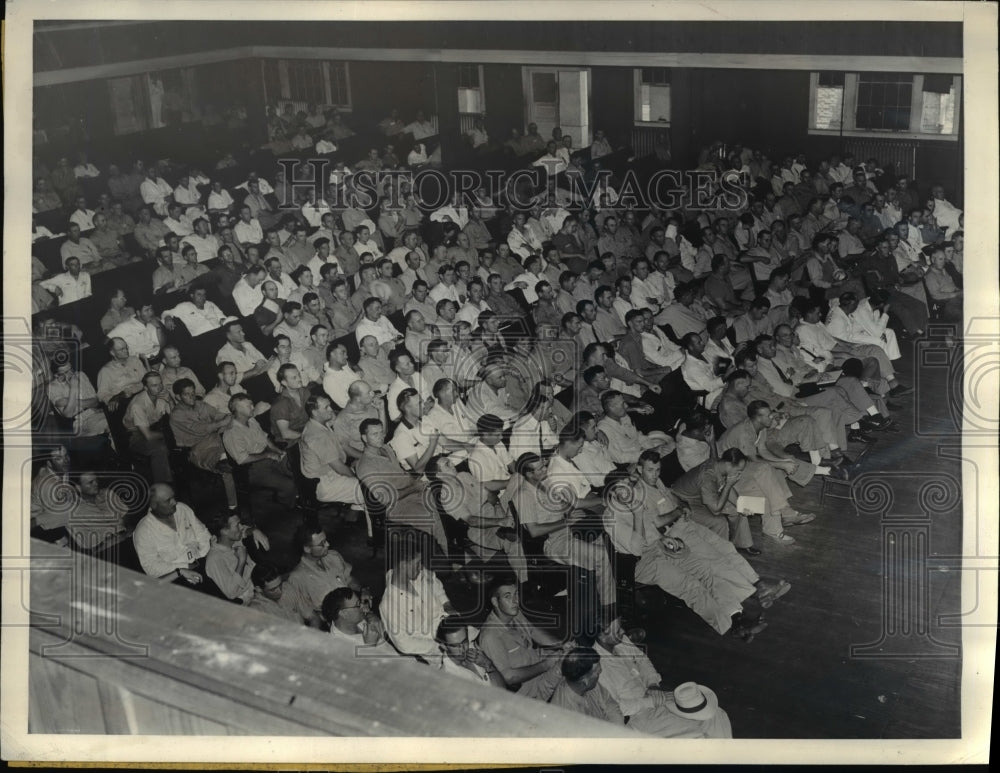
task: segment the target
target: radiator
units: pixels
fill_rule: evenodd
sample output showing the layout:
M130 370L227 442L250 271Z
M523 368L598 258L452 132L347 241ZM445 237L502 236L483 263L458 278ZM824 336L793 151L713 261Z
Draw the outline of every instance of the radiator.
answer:
M654 152L657 136L663 134L668 137L668 148L669 146L669 128L666 126L648 126L638 125L633 127L632 134L632 141L633 155L637 158L641 158L652 155Z
M845 153L849 152L853 154L857 162L862 162L869 158L875 158L883 168L891 164L897 175L905 175L912 179L917 175L916 163L917 143L898 140L878 140L863 138L844 138L843 148Z

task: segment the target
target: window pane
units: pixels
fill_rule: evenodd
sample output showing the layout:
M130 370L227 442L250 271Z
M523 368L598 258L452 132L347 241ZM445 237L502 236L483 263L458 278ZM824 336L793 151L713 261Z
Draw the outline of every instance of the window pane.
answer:
M483 112L481 100L481 94L479 88L458 88L458 108L460 113L464 113L479 114Z
M347 65L343 62L330 62L330 87L332 104L340 106L349 106L349 96L347 82Z
M556 76L554 73L548 73L532 72L532 93L534 102L544 104L556 104L558 101L558 96Z
M950 92L946 94L929 92L925 91L923 95L923 107L921 118L920 131L935 134L950 134L954 132L954 116L955 100L954 87Z
M813 126L817 129L839 129L841 125L841 120L843 101L843 87L824 87L817 88L815 108L813 119Z
M670 118L670 86L643 86L643 102L642 121L669 122Z

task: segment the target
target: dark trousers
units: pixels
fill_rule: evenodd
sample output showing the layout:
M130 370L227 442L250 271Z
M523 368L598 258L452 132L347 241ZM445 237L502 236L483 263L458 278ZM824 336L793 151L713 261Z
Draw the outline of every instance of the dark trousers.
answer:
M249 480L252 488L270 490L274 491L278 502L282 505L289 508L294 507L296 496L296 487L290 470L284 461L280 462L270 459L265 459L252 463L249 467Z

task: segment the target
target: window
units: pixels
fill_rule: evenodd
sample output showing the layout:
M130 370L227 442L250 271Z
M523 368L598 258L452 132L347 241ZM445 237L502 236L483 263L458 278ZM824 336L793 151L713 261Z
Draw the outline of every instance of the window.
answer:
M484 96L482 70L480 65L463 65L458 65L458 108L460 114L482 115L485 111L485 101Z
M669 68L642 68L634 70L635 106L635 123L654 123L662 125L669 125L670 119L670 93L671 73Z
M818 76L818 84L815 91L815 96L811 127L819 129L837 129L841 128L844 93L844 73L838 73L820 72Z
M351 102L348 66L346 62L331 62L315 60L277 60L278 84L278 102L290 102L298 109L304 109L310 104L325 106L334 106L344 109L350 109ZM268 90L269 97L271 85Z
M855 128L862 130L866 129L878 131L908 131L910 124L912 103L913 81L912 75L903 73L863 73L858 76Z
M287 64L288 90L288 98L297 102L305 102L311 104L321 104L326 102L326 97L323 74L323 63L316 61L292 61Z
M350 108L351 102L348 69L348 64L345 62L331 62L327 63L329 75L329 97L328 104L339 107Z
M888 134L910 138L925 138L929 135L942 139L957 139L961 86L961 77L948 74L922 74L879 72L863 73L812 72L811 77L809 132L819 134L834 133L849 136L884 136Z

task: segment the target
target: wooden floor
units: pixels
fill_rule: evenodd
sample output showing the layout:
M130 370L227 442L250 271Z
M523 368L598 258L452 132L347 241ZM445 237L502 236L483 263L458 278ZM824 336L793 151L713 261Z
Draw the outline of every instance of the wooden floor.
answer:
M813 523L788 530L798 542L786 548L759 536L759 521L752 526L763 555L751 561L761 576L788 579L793 589L764 614L769 627L749 644L716 634L687 608L655 603L646 618L650 657L669 684L693 679L713 687L730 716L736 736L770 738L952 738L960 736L960 629L939 627L938 616L960 613L960 573L931 567L922 572L920 559L908 556L887 571L884 556L898 546L909 545L908 534L926 533L926 550L931 559L961 554L962 519L959 461L939 457L938 446L956 443L958 421L951 413L949 368L937 364L950 355L943 346L904 344L903 358L896 363L901 381L914 387L913 395L898 399L898 434L879 434L855 487L855 495L868 503L856 510L849 501L828 499L821 504L822 483L815 479L805 488L793 488L793 507L819 516ZM914 604L905 615L909 634L883 641L883 632L900 614L891 604L895 591L920 588L923 574L927 605Z

